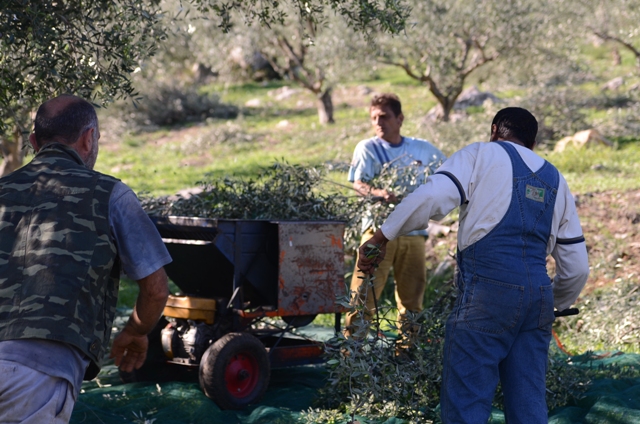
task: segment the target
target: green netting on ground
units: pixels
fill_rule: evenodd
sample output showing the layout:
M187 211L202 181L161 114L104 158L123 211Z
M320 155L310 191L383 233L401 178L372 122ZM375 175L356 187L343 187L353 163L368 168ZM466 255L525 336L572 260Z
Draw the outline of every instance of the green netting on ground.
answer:
M327 373L322 365L273 369L268 389L260 404L250 406L242 411L224 411L204 395L198 384L197 369L179 368L178 379L171 382L122 384L117 368L111 363L106 365L95 380L84 383L71 419L71 424L86 423L123 423L170 424L175 423L268 424L311 423L305 413L315 406L314 401L325 384ZM640 378L612 380L602 379L593 381L583 398L575 405L563 407L551 412L549 422L555 424L579 423L592 424L640 424ZM554 348L550 351L553 357L569 363L578 368L591 369L615 367L640 369L640 355L617 352L591 352L569 357ZM316 340L328 340L333 334L333 328L311 324L299 330L306 336ZM361 417L356 417L361 424L398 424L408 422L397 418L374 421ZM113 324L118 328L123 327L130 310L121 310ZM505 424L503 412L493 409L490 424ZM350 416L345 415L331 422L337 424L348 424ZM392 332L387 337L395 337Z
M107 387L89 389L80 395L71 419L71 423L132 423L155 419L155 423L240 423L244 424L275 423L292 423L297 421L300 413L310 407L318 389L324 384L324 369L320 366L306 366L273 370L269 388L261 403L241 411L223 411L202 393L197 381L120 384Z
M640 379L612 380L605 379L594 381L591 387L587 392L585 397L579 401L577 405L561 408L551 415L549 422L554 424L577 423L600 424L635 424L640 423Z
M616 352L590 352L580 355L572 356L570 362L578 367L589 368L613 366L626 367L631 367L640 368L640 355L634 354L627 354L618 351Z
M224 411L202 394L194 374L185 376L184 381L149 383L121 384L114 366L107 366L96 381L85 383L73 413L71 423L150 423L158 424L171 423L216 423L267 424L305 422L303 414L313 406L313 402L326 377L323 365L273 369L268 391L259 405L253 405L242 411ZM577 404L557 409L550 414L549 422L553 424L581 423L592 424L640 424L640 378L615 380L603 379L593 381L583 398ZM640 355L617 353L591 353L572 357L571 363L578 367L640 366ZM505 423L502 411L494 410L490 423ZM379 422L394 424L407 422L397 418ZM344 420L336 423L346 424L350 418L344 415ZM372 422L364 418L359 418L361 424Z

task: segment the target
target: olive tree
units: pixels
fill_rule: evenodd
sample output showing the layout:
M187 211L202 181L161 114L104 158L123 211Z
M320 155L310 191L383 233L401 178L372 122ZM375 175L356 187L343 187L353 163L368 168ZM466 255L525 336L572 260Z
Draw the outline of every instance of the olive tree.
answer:
M53 2L49 1L34 2L14 0L4 0L0 9L0 145L5 159L0 168L0 176L10 172L21 165L24 153L23 145L29 130L31 112L42 101L60 93L74 93L97 102L123 96L129 96L136 93L128 77L136 67L141 57L153 53L156 43L165 35L160 23L160 13L156 2L137 0L74 0Z
M368 74L368 66L375 64L367 46L367 35L355 31L354 27L341 16L328 10L318 11L312 16L290 6L281 21L271 22L266 26L255 20L248 22L240 12L234 10L229 31L223 35L214 20L191 19L183 24L184 30L179 42L181 52L188 52L191 64L203 65L217 74L219 78L238 81L248 77L246 68L269 65L278 75L305 90L314 97L320 124L334 123L332 90L336 83L362 72Z
M252 35L255 46L277 72L309 92L315 97L319 121L322 124L334 123L332 93L335 84L366 69L367 65L371 63L371 57L361 52L367 47L364 38L349 29L341 19L328 17L323 25L318 25L303 15L289 18L283 25L273 25L269 28L253 28Z
M455 0L413 0L410 4L412 11L407 21L405 32L397 37L379 36L376 44L378 57L381 62L400 67L412 78L425 84L441 106L440 118L447 122L451 111L468 78L479 69L499 60L518 58L534 54L536 41L549 35L544 30L550 23L551 11L545 1L519 0L481 0L477 1Z
M640 71L640 24L640 2L633 0L604 0L598 2L580 3L581 11L590 31L602 40L614 43L632 53L635 58L637 67Z
M165 37L166 29L160 0L91 0L42 1L2 0L0 4L0 149L4 158L0 171L1 176L21 166L32 110L44 100L61 93L74 93L99 103L122 97L129 97L135 94L130 74L139 67L140 61L154 53L158 45ZM402 30L407 11L400 0L298 0L281 1L243 0L231 2L219 0L189 0L184 2L192 4L201 17L213 20L221 32L231 29L231 14L239 14L245 22L269 26L284 22L290 8L316 24L322 24L325 11L331 10L344 18L348 25L365 34L375 29L395 33Z

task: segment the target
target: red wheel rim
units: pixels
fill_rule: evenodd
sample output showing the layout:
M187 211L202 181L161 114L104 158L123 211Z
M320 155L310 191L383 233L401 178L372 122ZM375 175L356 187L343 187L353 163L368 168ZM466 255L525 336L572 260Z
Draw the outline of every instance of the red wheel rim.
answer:
M259 375L258 365L256 359L251 355L244 353L240 353L233 356L229 362L225 370L225 376L226 388L231 395L237 398L242 398L247 396L254 390L258 383Z

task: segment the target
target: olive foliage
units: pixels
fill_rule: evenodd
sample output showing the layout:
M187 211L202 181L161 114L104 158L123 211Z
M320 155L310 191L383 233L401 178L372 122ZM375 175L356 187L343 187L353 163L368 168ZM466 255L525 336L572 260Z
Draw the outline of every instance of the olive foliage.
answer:
M317 166L292 165L285 162L277 162L268 167L262 168L258 176L249 179L233 176L219 177L208 177L198 183L197 191L186 196L182 195L154 197L144 194L140 195L142 207L149 215L170 216L186 216L206 218L294 221L341 221L345 223L344 243L346 252L358 247L362 221L372 221L374 228L378 228L393 210L395 206L375 197L357 195L354 189L331 180L329 173L338 167L345 168L347 164L328 164ZM372 186L394 192L400 200L416 188L423 177L428 176L429 170L419 171L417 167L410 165L405 167L384 166L378 176L369 182Z
M380 299L376 319L369 321L368 336L346 338L340 333L325 344L328 374L327 383L321 394L320 402L325 408L345 410L353 423L358 414L376 422L382 422L394 416L411 422L438 422L443 357L446 320L452 310L457 294L451 280L443 284L441 294L420 313L408 313L397 337L392 332L399 324L389 316L395 317L395 312L390 303ZM549 410L568 405L582 397L596 372L579 369L568 364L565 357L556 350L552 349L546 380L546 399ZM341 303L361 320L367 320L361 306L352 307L349 303L349 297L345 297ZM499 385L496 390L493 406L504 410L504 395ZM609 376L616 371L603 369L600 375ZM372 277L368 277L362 284L372 285ZM628 371L633 375L638 375L632 370Z
M620 47L632 53L635 58L637 68L640 73L640 27L638 23L640 20L640 5L637 1L631 0L603 0L594 5L589 2L579 2L581 11L587 23L589 30L595 35L604 41L611 42Z
M0 135L4 155L14 156L4 163L14 169L21 164L22 144L29 131L30 119L29 114L41 102L53 96L63 93L73 93L94 101L106 100L136 94L129 76L136 68L141 57L153 54L156 44L164 38L164 30L161 24L162 15L156 1L140 0L101 0L97 1L77 0L55 2L47 1L37 2L14 0L4 0L0 9Z
M136 92L130 75L138 69L142 60L154 54L159 44L165 39L168 29L160 0L81 0L32 2L23 0L1 0L0 5L0 146L4 159L0 175L10 172L21 165L30 123L30 114L42 101L62 93L73 93L98 103L135 96ZM184 3L192 5L202 19L212 19L221 32L230 30L232 13L240 16L245 23L257 22L267 26L284 22L290 10L314 24L323 24L325 11L331 10L344 18L348 25L360 32L369 33L373 28L394 33L401 31L408 11L400 0L311 0L269 1L245 0L230 2L215 0L191 0Z
M232 2L217 0L192 0L199 12L204 14L215 20L217 26L226 32L237 23L233 19L234 14L240 13L246 23L257 22L263 26L282 25L292 14L296 14L303 19L310 20L316 23L323 23L326 12L331 11L336 15L341 16L345 22L357 32L368 34L377 29L390 33L400 33L404 28L405 20L411 10L400 0L291 0L279 1L243 0Z
M447 122L455 103L470 76L498 61L507 61L513 66L518 66L522 59L534 57L544 49L541 45L553 35L550 30L557 27L552 20L555 7L552 3L545 1L540 2L528 0L483 0L475 2L460 0L453 1L441 0L415 0L410 3L412 11L404 33L396 38L383 35L376 38L377 56L381 62L402 68L410 77L425 84L438 102L441 109L438 117ZM509 73L501 74L507 80Z

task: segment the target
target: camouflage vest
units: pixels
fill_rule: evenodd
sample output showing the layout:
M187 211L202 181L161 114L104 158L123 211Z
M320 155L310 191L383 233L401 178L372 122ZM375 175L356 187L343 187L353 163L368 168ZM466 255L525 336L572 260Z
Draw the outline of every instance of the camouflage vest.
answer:
M77 347L92 361L84 377L89 380L97 375L105 352L108 346L118 293L120 267L115 244L110 230L108 210L110 196L117 179L87 169L76 152L67 146L56 143L43 147L29 164L0 180L0 340L34 338L60 341Z

